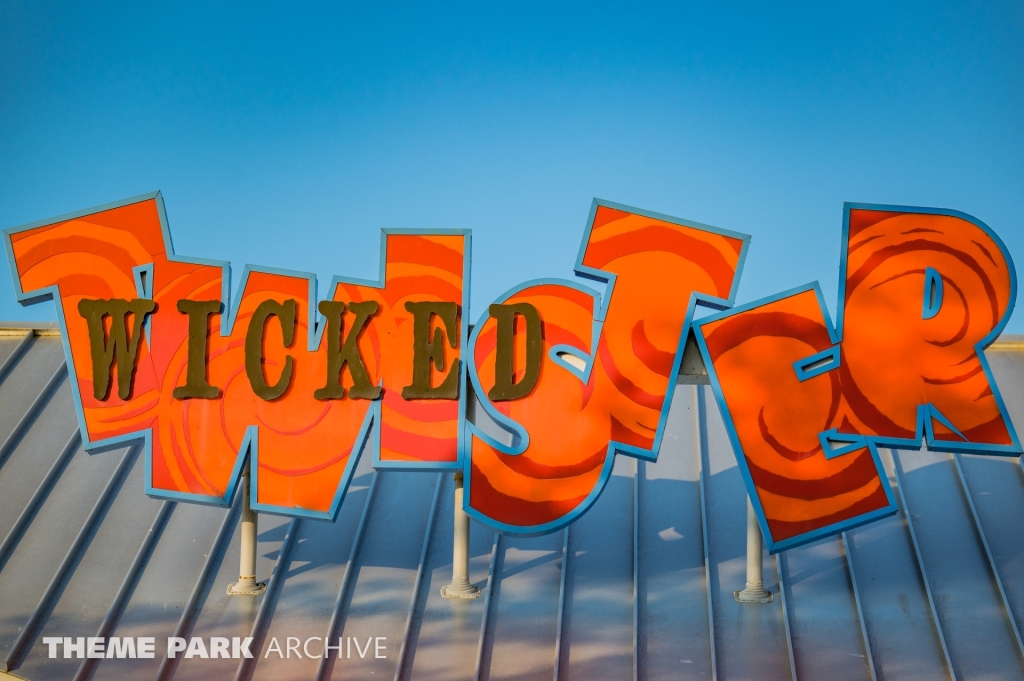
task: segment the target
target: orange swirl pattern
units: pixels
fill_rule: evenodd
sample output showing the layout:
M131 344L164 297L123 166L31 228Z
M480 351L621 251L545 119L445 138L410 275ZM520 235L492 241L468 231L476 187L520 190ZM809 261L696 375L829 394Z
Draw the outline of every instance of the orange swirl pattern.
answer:
M983 228L957 215L849 209L839 366L800 382L793 364L832 347L830 329L818 296L810 289L724 314L698 326L739 450L735 453L749 473L773 543L794 539L839 523L850 523L890 505L879 469L867 445L829 460L822 450L819 434L831 429L884 446L918 446L919 406L929 405L952 423L958 434L933 417L934 447L1012 454L1019 452L976 347L1004 321L1013 298L1014 274L999 243ZM937 314L925 319L926 275L929 269L940 273L944 293Z
M258 502L280 512L329 513L372 403L364 400L315 401L312 393L326 382L326 342L308 352L309 282L306 278L252 271L245 282L230 336L219 335L219 315L211 316L208 346L208 382L222 389L219 399L173 399L172 390L185 382L188 318L176 310L177 300L220 300L223 270L215 266L176 261L166 252L157 197L69 220L10 234L18 277L25 294L56 285L65 317L66 335L89 439L93 442L152 429L152 491L220 498L229 490L234 466L250 425L258 428ZM414 320L404 307L406 300L461 302L466 269L465 235L389 234L387 238L384 289L341 283L333 299L349 302L375 299L380 307L357 341L372 382L384 386L378 429L381 461L406 462L409 466L458 462L459 400L403 400L400 389L411 383ZM138 298L132 268L153 264L152 292L158 309L151 315L151 343L140 343L133 393L123 402L113 393L106 402L93 399L91 359L86 321L76 313L79 299ZM294 362L291 383L282 397L268 402L254 396L244 370L244 342L250 319L258 304L267 299L297 301L296 328L292 346L284 348L280 324L268 321L264 342L264 371L269 383L276 383L287 354ZM345 312L346 333L355 316ZM450 362L462 351L446 349ZM346 370L343 384L352 384Z
M867 446L834 459L827 459L818 438L819 433L847 422L848 409L842 394L838 372L830 371L799 382L792 363L832 347L830 332L814 291L808 290L700 326L731 422L742 451L736 452L748 470L775 543L881 509L890 505L874 460Z
M475 435L471 437L468 503L476 516L502 530L527 534L554 530L575 518L594 500L616 449L610 441L635 453L652 452L669 391L675 386L673 370L691 297L695 292L728 300L735 280L744 241L737 238L599 205L587 243L582 264L616 277L592 360L593 368L586 383L551 359L550 352L555 345L569 345L585 356L591 355L595 302L591 295L569 286L545 283L526 287L502 302L534 304L542 321L544 350L538 383L526 397L492 405L528 432L529 446L519 455L506 454ZM484 394L494 385L496 321L489 317L480 328L473 351L473 363ZM517 332L515 354L520 368L525 357L525 334Z
M1008 312L1013 285L1012 274L1000 245L980 226L956 216L862 210L850 210L844 302L841 382L852 411L854 428L840 427L840 431L898 438L914 438L917 405L931 403L956 426L969 442L1010 446L1012 440L975 346L993 331ZM921 317L925 269L931 267L942 276L944 294L938 314L928 320ZM940 423L935 424L936 440L964 441Z

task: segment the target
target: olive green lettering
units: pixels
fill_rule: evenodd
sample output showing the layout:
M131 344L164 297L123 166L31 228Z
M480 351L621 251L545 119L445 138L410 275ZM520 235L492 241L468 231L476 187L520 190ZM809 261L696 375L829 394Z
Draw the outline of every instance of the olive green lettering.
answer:
M157 309L155 301L144 299L128 299L92 300L82 299L78 305L78 311L87 321L92 364L93 394L97 400L104 401L108 399L111 370L116 363L118 377L118 397L122 400L127 400L131 394L138 348L145 316ZM108 339L105 334L103 319L109 315L112 320ZM126 327L128 314L133 315L132 331L129 336Z
M347 306L342 301L324 301L318 303L318 310L326 317L327 351L327 377L325 386L314 391L314 398L320 400L341 399L346 395L342 380L342 372L347 364L353 384L348 391L349 398L373 400L381 396L381 387L372 384L359 350L357 341L370 319L377 311L379 304L375 301L353 302L348 304L347 309L356 316L347 336L343 339L343 315Z
M207 301L180 300L176 303L178 311L189 316L186 382L183 386L176 387L173 392L173 398L178 399L198 398L203 399L216 399L220 394L220 390L208 383L206 374L207 364L208 332L208 319L210 315L220 313L221 302L215 300Z
M253 391L261 399L269 401L280 397L288 387L293 369L293 360L291 356L286 357L284 367L276 384L269 386L263 372L263 340L266 323L271 316L277 317L281 326L284 346L289 347L293 340L296 321L296 300L290 299L281 303L271 300L266 300L259 304L251 317L245 340L245 370Z
M433 316L437 316L443 323L449 346L454 349L458 341L457 325L458 305L453 302L405 302L405 308L414 316L414 346L412 384L402 389L402 398L407 399L457 399L459 389L460 359L454 359L447 375L438 386L432 387L430 379L430 366L432 362L436 371L442 373L445 369L445 356L444 341L441 328L435 328L432 339L430 333L430 323Z
M502 305L494 304L489 306L489 314L495 318L497 326L497 338L495 366L495 384L488 392L488 398L493 401L505 401L520 398L529 394L534 387L539 377L543 349L541 321L536 308L528 302ZM526 359L523 377L518 383L514 382L515 371L514 356L515 315L521 315L526 323Z

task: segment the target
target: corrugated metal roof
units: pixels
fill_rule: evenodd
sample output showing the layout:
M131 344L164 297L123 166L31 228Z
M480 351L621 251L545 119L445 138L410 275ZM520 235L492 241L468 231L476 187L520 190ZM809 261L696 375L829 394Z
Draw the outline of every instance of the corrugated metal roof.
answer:
M451 578L452 475L374 471L364 457L335 523L260 515L257 576L271 581L264 597L228 597L224 589L238 577L239 506L226 509L152 500L143 494L143 462L136 447L89 455L81 448L60 339L52 328L34 332L7 323L0 339L0 650L9 671L33 681L48 679L584 679L1007 679L1024 677L1024 658L1017 626L1024 614L1024 474L1017 459L883 450L882 456L901 505L897 516L763 560L766 586L779 596L770 604L737 604L731 594L745 583L745 492L717 408L703 385L678 385L658 464L619 457L607 488L590 512L563 532L536 538L499 537L476 523L471 530L471 580L485 590L478 600L445 600L438 592ZM152 636L158 640L154 659L49 659L43 637ZM386 637L384 657L302 658L279 658L268 645L325 636L336 639ZM254 636L253 660L164 658L165 639L170 636ZM1024 424L1024 342L1011 337L987 352L1014 421Z

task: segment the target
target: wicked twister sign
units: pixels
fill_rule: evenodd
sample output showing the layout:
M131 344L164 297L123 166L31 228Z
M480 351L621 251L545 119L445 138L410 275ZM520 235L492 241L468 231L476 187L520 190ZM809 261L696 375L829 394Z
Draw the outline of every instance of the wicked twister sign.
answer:
M501 533L529 535L553 532L581 516L602 493L617 454L656 462L687 337L695 337L769 548L776 552L893 513L897 509L876 449L881 446L1018 456L1022 449L983 353L1009 319L1016 293L1015 270L1004 244L989 227L962 212L849 203L844 211L837 325L833 325L816 284L732 308L749 236L597 200L593 203L575 267L575 274L603 286L602 295L571 280L529 281L503 294L469 327L470 231L383 230L377 281L336 277L318 301L315 276L247 265L232 297L228 263L175 255L159 193L3 231L18 300L27 304L52 297L57 307L83 441L89 450L144 440L147 494L183 501L228 504L246 462L251 466L253 507L268 513L334 519L364 449L378 468L464 470L466 512ZM469 385L492 426L486 431L466 417ZM696 317L698 305L721 311Z

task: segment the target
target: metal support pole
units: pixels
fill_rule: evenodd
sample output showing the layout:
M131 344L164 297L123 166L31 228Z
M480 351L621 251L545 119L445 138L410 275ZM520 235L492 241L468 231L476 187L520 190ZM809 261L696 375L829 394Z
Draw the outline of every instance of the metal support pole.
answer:
M470 599L479 597L480 589L469 582L469 518L463 509L463 495L464 485L462 472L455 472L454 477L455 488L454 501L453 569L452 583L441 588L441 595L446 598L457 598Z
M257 543L258 514L250 508L250 471L247 465L242 474L242 488L241 543L239 577L238 581L228 586L227 591L228 595L254 596L263 594L267 588L267 582L257 582L255 576L255 570Z
M773 594L764 588L762 571L763 565L762 555L763 539L752 504L748 498L747 529L747 545L746 586L742 591L734 591L735 600L742 603L767 603L773 601Z

